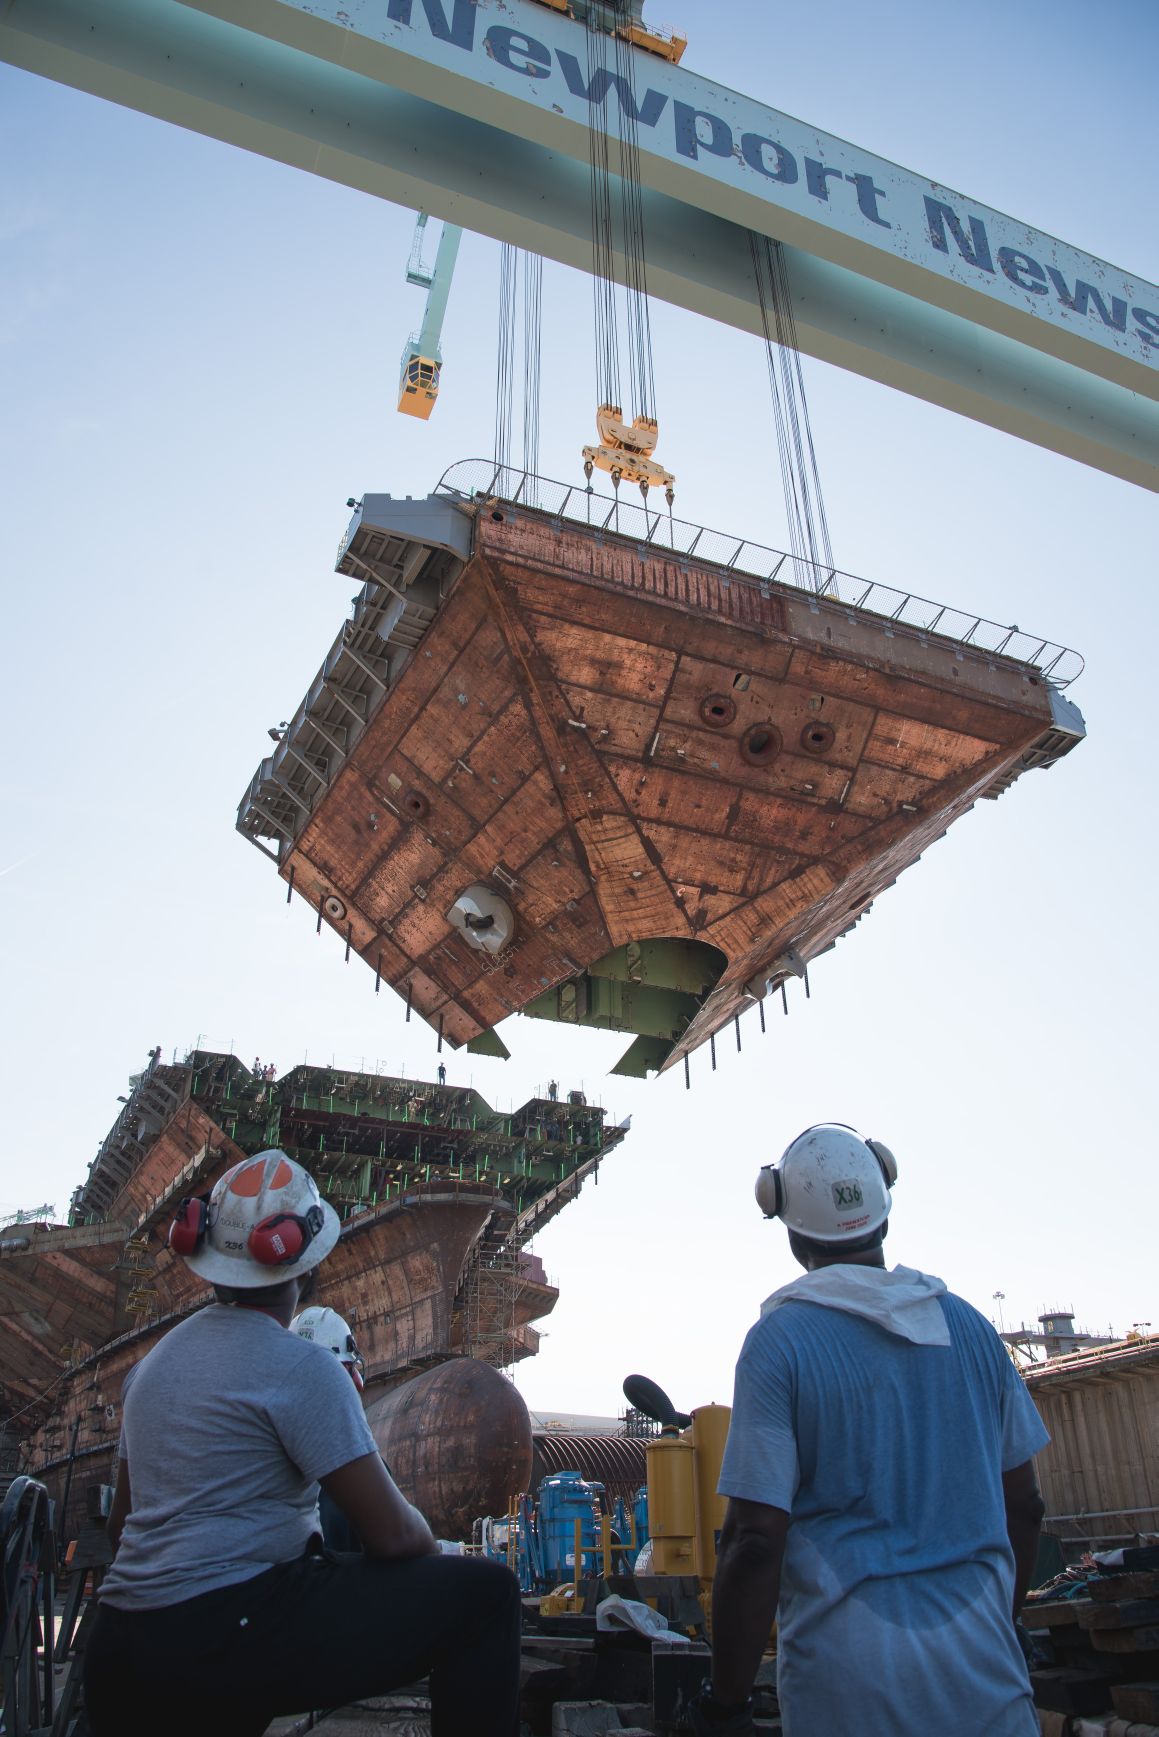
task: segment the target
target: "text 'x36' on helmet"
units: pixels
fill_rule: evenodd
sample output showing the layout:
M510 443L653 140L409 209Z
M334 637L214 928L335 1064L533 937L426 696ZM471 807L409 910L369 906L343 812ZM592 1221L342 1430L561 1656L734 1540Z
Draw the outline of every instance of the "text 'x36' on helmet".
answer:
M869 1237L884 1224L891 1210L891 1193L898 1167L891 1151L879 1141L865 1138L844 1124L820 1123L806 1130L787 1147L778 1165L767 1165L760 1171L755 1190L757 1200L767 1217L780 1217L791 1231L820 1244L837 1244Z

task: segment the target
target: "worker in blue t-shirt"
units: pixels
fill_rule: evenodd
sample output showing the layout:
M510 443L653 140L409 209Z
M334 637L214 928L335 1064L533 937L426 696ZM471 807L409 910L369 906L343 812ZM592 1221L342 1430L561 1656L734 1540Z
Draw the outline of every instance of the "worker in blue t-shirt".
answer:
M441 1554L426 1521L398 1490L379 1455L354 1384L331 1351L288 1330L317 1267L337 1242L340 1223L306 1171L281 1151L269 1150L236 1165L217 1182L208 1199L183 1200L170 1232L169 1249L213 1287L217 1301L176 1325L126 1377L118 1476L108 1533L114 1549L85 1663L85 1700L93 1737L258 1737L275 1716L343 1706L430 1677L433 1737L516 1737L521 1609L518 1582L505 1565ZM348 1519L361 1541L362 1554L340 1557L319 1549L319 1485Z
M1037 1737L1039 1727L1015 1624L1034 1564L1043 1508L1031 1460L1049 1439L1026 1389L992 1325L938 1280L902 1266L886 1270L882 1249L897 1168L889 1149L837 1123L808 1128L757 1181L758 1204L788 1227L790 1249L806 1274L768 1297L742 1348L719 1491L729 1498L714 1581L712 1675L692 1708L696 1733L751 1731L750 1692L776 1617L778 1690L785 1737Z

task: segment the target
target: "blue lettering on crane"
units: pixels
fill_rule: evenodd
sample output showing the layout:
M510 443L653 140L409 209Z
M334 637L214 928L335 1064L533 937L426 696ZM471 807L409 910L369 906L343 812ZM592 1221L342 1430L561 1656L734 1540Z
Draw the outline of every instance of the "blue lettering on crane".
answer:
M488 30L484 42L484 48L500 66L530 78L543 79L551 76L552 65L550 52L544 44L524 33L500 26L494 26Z
M571 93L594 106L605 106L609 90L615 88L622 113L650 128L656 127L668 100L667 96L649 88L639 105L626 78L617 74L611 74L604 68L596 69L590 83L585 80L577 58L557 49L557 57Z
M741 152L746 163L767 178L787 185L796 183L800 174L795 156L779 143L752 132L746 132L741 139ZM770 166L765 152L772 153L775 159L775 166Z
M949 242L946 232L948 228L961 256L967 264L990 273L994 272L988 236L984 223L974 215L969 217L970 237L968 241L960 220L951 206L926 196L924 200L929 235L933 246L939 251L949 254Z
M1111 296L1111 310L1108 309L1098 289L1081 279L1076 279L1073 294L1061 273L1052 266L1047 266L1047 273L1057 292L1060 303L1069 310L1083 315L1087 314L1089 305L1093 304L1104 325L1121 332L1126 331L1127 304L1125 300L1116 296Z
M1142 307L1134 306L1131 310L1131 315L1136 324L1136 334L1149 349L1159 347L1159 314Z
M420 0L431 34L437 39L469 51L473 50L475 43L476 0L454 0L453 15L449 24L441 0ZM413 0L388 0L387 19L409 26L412 22Z
M1040 264L1026 253L1005 246L998 249L998 263L1005 276L1018 287L1037 295L1048 294L1046 274Z
M693 163L703 156L736 157L766 180L789 187L800 183L798 160L782 143L751 131L741 133L738 149L730 123L714 112L672 99L675 150ZM1023 250L1003 245L997 249L997 264L1006 280L1024 293L1043 297L1052 285L1061 307L1084 318L1097 318L1107 330L1127 333L1128 302L1076 277L1073 290L1059 269L1043 265ZM588 80L575 56L557 49L554 54L570 93L593 107L605 107L613 89L623 116L655 130L669 103L669 96L650 87L639 98L626 78L600 68ZM924 195L926 226L931 247L948 257L952 247L965 265L994 276L996 268L986 223L970 213L964 221L950 203ZM470 53L475 50L477 0L387 0L387 19L408 27L423 21L434 39ZM544 43L522 31L496 25L487 30L482 46L496 65L517 76L538 81L553 76L552 52ZM860 216L877 227L894 227L881 213L880 202L888 196L868 172L845 172L806 155L804 162L805 190L817 200L830 203L830 181L841 179L853 185ZM1159 351L1159 312L1134 305L1129 310L1134 335L1150 353Z
M721 157L731 157L733 149L733 135L730 127L723 119L708 111L696 109L677 100L673 106L677 151L684 156L696 161L701 152ZM700 125L707 123L708 135L706 139Z

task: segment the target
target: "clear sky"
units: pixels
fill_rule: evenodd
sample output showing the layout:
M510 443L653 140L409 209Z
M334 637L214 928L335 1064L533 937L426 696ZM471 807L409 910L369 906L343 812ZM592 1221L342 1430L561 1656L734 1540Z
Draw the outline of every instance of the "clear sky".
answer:
M232 827L237 803L277 721L291 714L344 616L352 586L330 566L350 494L428 492L452 461L492 450L498 246L467 237L446 326L444 394L427 427L394 413L399 352L422 307L403 277L413 218L402 210L10 69L0 67L0 574L3 578L5 751L0 772L0 1034L5 1108L0 1213L49 1201L62 1213L148 1048L227 1047L289 1067L303 1059L430 1073L436 1040L340 950ZM499 1103L520 1102L553 1075L635 1121L628 1142L536 1245L562 1293L539 1357L517 1373L530 1404L560 1410L611 1413L629 1369L659 1378L682 1407L729 1397L735 1351L762 1298L794 1274L781 1229L761 1222L750 1194L755 1171L807 1123L834 1116L888 1141L900 1160L890 1254L932 1272L1007 1323L1062 1304L1097 1331L1159 1316L1154 1257L1155 817L1156 508L1150 494L823 365L805 367L837 563L1079 647L1088 670L1073 691L1091 735L1068 760L964 818L811 973L812 999L718 1044L719 1065L642 1084L605 1077L626 1039L509 1021L510 1063L450 1055L449 1072ZM1142 275L1159 280L1150 9L1130 1L1022 5L772 8L751 0L672 0L656 14L689 34L688 65ZM683 516L778 545L785 537L763 353L756 341L660 306L653 316L664 463L677 472ZM596 402L588 280L546 265L542 470L577 480Z

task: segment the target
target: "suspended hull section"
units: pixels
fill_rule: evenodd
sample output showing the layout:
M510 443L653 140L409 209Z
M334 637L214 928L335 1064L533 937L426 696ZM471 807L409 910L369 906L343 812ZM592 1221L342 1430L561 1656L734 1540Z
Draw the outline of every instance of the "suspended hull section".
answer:
M493 1029L515 1011L635 1034L620 1068L637 1075L684 1058L834 944L905 867L982 796L997 795L1029 766L1050 764L1083 737L1082 718L1056 685L1082 665L1075 655L947 611L895 593L897 616L882 614L885 588L863 587L875 608L857 604L844 575L809 575L780 560L794 583L743 571L742 543L699 535L714 561L675 545L689 528L532 478L469 488L477 468L458 467L444 496L414 503L367 496L355 516L338 565L365 581L353 615L274 756L260 767L239 812L239 828L276 857L281 875L371 968L452 1045L506 1054ZM510 938L497 953L453 921L457 901L483 890L505 910ZM431 605L430 626L410 645L395 636L405 572ZM324 749L343 703L358 722L344 733L340 755ZM296 776L289 748L318 775ZM360 667L367 678L361 698L348 685Z

